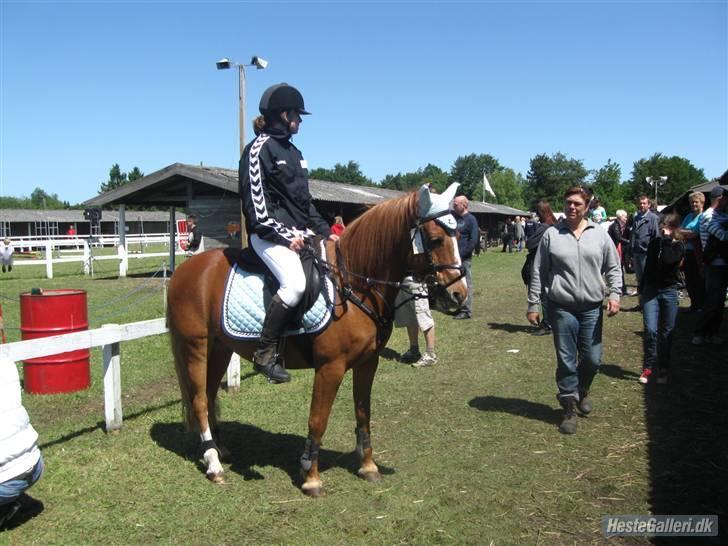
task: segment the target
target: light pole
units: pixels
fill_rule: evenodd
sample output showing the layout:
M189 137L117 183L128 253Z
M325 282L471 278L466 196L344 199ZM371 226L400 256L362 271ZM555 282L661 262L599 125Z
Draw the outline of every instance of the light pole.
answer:
M655 190L655 206L657 209L658 203L658 187L663 187L668 180L668 176L660 176L658 177L646 177L645 180L650 186L654 186Z
M218 70L224 70L237 67L239 72L239 150L241 158L245 145L245 82L245 66L254 66L260 70L265 69L269 62L259 56L253 56L250 63L246 65L236 63L227 58L223 58L216 62L216 66Z
M218 70L224 70L237 67L239 72L239 158L242 158L245 145L245 70L245 66L254 66L259 70L265 69L269 62L259 56L253 56L250 63L247 65L236 63L227 58L223 58L216 62L216 66ZM241 199L240 208L240 232L241 245L244 249L247 245L247 235L245 225L245 221Z

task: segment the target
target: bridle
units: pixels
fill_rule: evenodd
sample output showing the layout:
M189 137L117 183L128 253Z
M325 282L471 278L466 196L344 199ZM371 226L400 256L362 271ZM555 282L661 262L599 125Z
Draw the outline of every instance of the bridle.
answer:
M419 299L429 297L425 294L410 291L407 284L400 281L388 281L365 276L348 270L345 265L338 239L335 243L336 267L340 273L342 281L338 287L343 306L347 300L351 302L372 319L374 323L381 327L382 333L391 331L395 310L413 299ZM433 258L433 251L428 242L423 224L451 213L446 210L423 218L418 218L412 231L410 253L415 248L416 240L419 236L427 262L427 267L417 276L430 288L436 288L445 289L465 276L465 271L463 265L458 263L444 264L436 264ZM351 277L364 281L368 290L373 291L381 300L385 307L384 313L380 314L355 293L350 281ZM377 285L405 291L409 296L394 307L390 306ZM458 276L446 283L441 283L437 278L438 272L453 269L458 270ZM332 272L332 264L323 259L319 259L328 270ZM440 224L448 233L450 229Z

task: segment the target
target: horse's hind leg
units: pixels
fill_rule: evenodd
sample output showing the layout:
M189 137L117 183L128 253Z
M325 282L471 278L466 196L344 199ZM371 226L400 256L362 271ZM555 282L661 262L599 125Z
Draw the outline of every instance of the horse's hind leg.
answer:
M370 435L370 419L371 391L374 377L378 367L378 356L374 356L371 360L355 368L353 372L353 392L356 420L356 436L357 440L356 451L360 461L359 476L368 481L377 481L382 478L378 468L373 459Z
M232 350L227 347L218 339L208 341L209 354L207 360L207 387L206 391L208 402L208 406L213 409L210 413L208 410L208 418L213 440L216 444L220 457L225 461L229 456L229 452L222 443L221 435L218 422L219 416L219 406L217 397L221 381L227 370L232 352Z
M224 483L223 474L223 469L220 463L217 447L214 441L210 424L210 408L208 396L208 337L194 337L185 340L182 350L188 367L190 379L189 386L189 398L191 402L192 411L198 424L202 448L202 457L207 467L206 472L207 478L216 483ZM214 405L212 411L214 423Z

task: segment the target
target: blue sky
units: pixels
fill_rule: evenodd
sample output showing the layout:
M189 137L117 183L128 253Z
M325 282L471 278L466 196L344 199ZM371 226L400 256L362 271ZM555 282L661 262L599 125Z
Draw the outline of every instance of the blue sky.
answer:
M728 169L728 13L726 1L408 2L0 2L0 195L29 195L36 186L74 203L93 197L115 162L126 172L137 166L147 174L176 162L238 168L237 73L215 70L215 60L225 56L244 63L256 54L270 61L267 70L247 69L247 117L251 121L264 88L284 80L300 88L311 112L295 141L312 167L331 167L337 162L358 161L364 174L378 182L387 174L412 171L431 163L447 171L460 154L487 153L525 176L532 156L562 152L597 170L610 159L621 165L623 179L629 178L633 162L657 152L686 157L712 178Z

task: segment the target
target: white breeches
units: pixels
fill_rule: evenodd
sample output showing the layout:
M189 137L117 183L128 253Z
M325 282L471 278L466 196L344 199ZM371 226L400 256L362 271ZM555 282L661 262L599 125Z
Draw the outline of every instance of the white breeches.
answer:
M306 280L301 262L298 254L286 247L266 241L254 234L250 238L252 247L270 269L280 283L280 287L277 293L283 302L290 307L296 306L300 301L305 291L306 285Z

